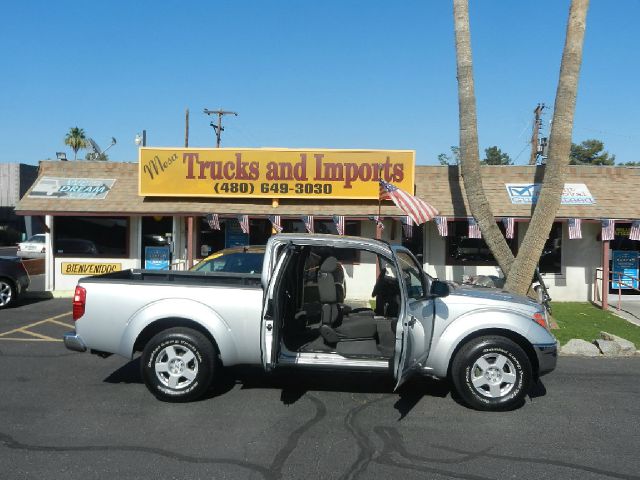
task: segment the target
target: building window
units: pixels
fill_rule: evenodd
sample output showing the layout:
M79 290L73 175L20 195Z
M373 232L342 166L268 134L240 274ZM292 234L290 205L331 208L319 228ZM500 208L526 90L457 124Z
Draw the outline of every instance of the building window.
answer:
M496 266L497 263L484 239L468 238L468 230L469 226L467 221L453 221L448 224L449 234L447 238L446 257L446 265ZM517 224L515 224L516 231L513 239L506 239L507 243L514 254L516 253ZM504 236L505 230L502 222L496 222Z
M336 226L332 219L314 219L314 232L318 234L338 234ZM282 219L283 233L307 233L306 228L302 220L286 219ZM356 220L345 220L345 235L354 236L359 236L361 231L361 222ZM343 254L348 255L343 258L339 258L339 260L352 263L359 263L359 250L355 249L344 249Z
M412 229L411 237L407 238L404 231L404 226L401 227L402 245L403 246L412 252L421 263L424 263L423 244L424 246L423 235L423 225L414 225L410 228Z
M68 217L54 217L53 251L55 256L90 257L128 258L129 219L125 217Z
M195 253L195 257L203 258L217 251L227 248L244 245L265 245L271 234L271 224L268 219L254 218L250 218L249 222L250 228L249 235L244 234L241 230L238 220L235 218L220 218L220 230L215 230L211 229L205 216L196 218L197 251Z
M557 274L561 273L562 234L562 223L558 222L554 222L542 252L539 263L539 268L541 273L552 274Z

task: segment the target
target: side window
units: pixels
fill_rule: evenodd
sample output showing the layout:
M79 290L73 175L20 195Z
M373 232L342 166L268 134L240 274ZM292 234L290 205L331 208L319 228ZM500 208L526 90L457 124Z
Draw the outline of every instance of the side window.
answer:
M424 276L420 267L416 263L413 258L404 252L398 252L397 256L401 272L402 279L404 282L410 299L420 299L426 297L426 287L424 283Z

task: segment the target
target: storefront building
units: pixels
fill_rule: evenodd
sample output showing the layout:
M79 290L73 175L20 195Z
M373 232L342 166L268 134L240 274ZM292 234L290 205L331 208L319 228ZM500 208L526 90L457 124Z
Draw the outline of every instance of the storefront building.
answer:
M273 218L277 215L284 232L306 232L311 220L315 233L338 234L336 217L344 219L344 234L373 238L379 230L383 240L407 245L421 260L429 273L442 279L462 281L465 276L501 274L482 239L469 237L469 216L462 182L457 167L416 166L412 151L372 151L257 149L142 149L138 163L42 161L37 181L16 207L16 213L43 217L47 228L46 289L69 292L82 276L129 268L146 268L156 247L168 251L165 268L183 269L211 253L231 245L263 245L273 233ZM625 283L631 285L640 242L629 239L635 221L640 219L637 185L640 179L640 169L620 167L575 167L568 167L564 197L539 265L554 300L599 301L603 294L602 278L608 276L609 258L616 256L627 260ZM526 233L544 167L522 166L486 166L482 168L485 189L497 221L503 230L513 218L513 238L508 241L515 254ZM419 227L407 225L406 215L389 201L378 204L378 181L381 177L433 205L446 221L446 231L433 220ZM604 220L613 220L614 239L602 241ZM376 267L354 258L352 276ZM581 238L570 238L568 224L580 221ZM248 235L241 230L243 215L249 226ZM380 215L384 229L377 229L375 216ZM624 288L628 294L636 293L633 288Z

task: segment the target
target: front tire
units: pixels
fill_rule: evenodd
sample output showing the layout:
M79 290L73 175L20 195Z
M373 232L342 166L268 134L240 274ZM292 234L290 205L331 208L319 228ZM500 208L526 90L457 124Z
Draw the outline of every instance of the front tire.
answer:
M142 376L147 387L159 400L170 402L186 402L198 399L208 390L214 377L216 366L216 353L214 345L200 332L187 328L171 328L155 335L147 344L144 349L141 360Z
M13 283L9 280L5 278L0 278L0 309L6 308L15 303L17 296L17 290Z
M473 340L466 344L456 355L452 364L451 373L451 380L456 391L465 403L475 409L488 411L508 410L522 406L532 384L532 370L531 363L527 355L519 345L507 338L498 336L484 336Z

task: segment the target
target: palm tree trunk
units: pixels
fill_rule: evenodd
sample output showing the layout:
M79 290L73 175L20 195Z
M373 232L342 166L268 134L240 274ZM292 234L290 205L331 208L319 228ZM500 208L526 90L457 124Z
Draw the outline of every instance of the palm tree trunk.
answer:
M456 51L459 109L460 137L460 165L466 196L470 211L477 221L484 239L506 276L509 272L514 259L513 255L495 221L492 210L484 191L481 175L477 131L477 120L469 21L468 0L453 0Z
M509 272L505 288L516 293L525 294L531 284L532 278L560 204L564 183L566 165L568 165L578 84L589 0L572 0L570 10L565 43L561 65L549 143L549 154L545 170L543 183L538 201L528 229L518 254Z

